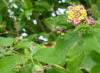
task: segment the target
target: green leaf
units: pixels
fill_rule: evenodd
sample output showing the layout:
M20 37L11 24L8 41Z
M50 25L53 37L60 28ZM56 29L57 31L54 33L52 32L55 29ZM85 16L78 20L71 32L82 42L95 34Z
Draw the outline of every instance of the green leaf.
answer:
M45 1L49 2L48 3L52 5L53 4L55 4L59 1L57 0L43 0Z
M100 64L100 53L96 52L97 51L92 51L89 55L92 59L93 60L97 63Z
M85 69L86 71L90 72L90 71L95 64L96 64L90 57L86 56L85 56L83 60L81 65L81 69Z
M94 30L93 34L87 35L88 36L84 38L84 43L83 47L85 51L86 54L88 54L92 51L98 51L96 52L100 53L100 42L99 37L100 39L100 33L99 35L100 31L99 29L94 29Z
M82 40L77 40L72 46L69 50L67 54L67 65L68 69L67 69L69 73L82 73L82 70L81 72L80 67L84 57L84 51L80 45L84 44L82 42Z
M33 64L25 64L24 71L22 72L17 72L20 73L32 73L32 68L33 70L32 65Z
M94 32L91 34L83 35L81 39L77 39L76 43L73 45L72 44L72 48L70 48L67 54L68 58L67 56L68 69L70 73L81 73L79 70L82 62L85 55L88 55L91 51L95 50L93 51L96 51L100 53L100 44L99 46L100 42L100 39L99 41L100 34L99 36L100 30L98 29L94 29ZM99 63L99 59L95 59L98 61ZM95 55L92 56L95 58ZM92 65L93 67L93 64Z
M7 56L9 57L5 57L1 59L0 60L0 73L13 73L14 69L14 67L17 65L15 64L19 64L23 62L21 58L22 57L16 56Z
M100 65L95 65L97 66L94 66L90 72L91 73L100 73Z
M96 28L100 29L100 19L99 19L95 21L96 25Z
M0 46L12 46L14 41L14 39L9 37L5 38L4 37L0 37Z
M98 6L99 8L100 4L100 0L97 0L96 3Z
M100 10L99 12L98 8L96 4L92 4L91 10L92 8L92 14L95 19L99 19L100 17L99 13L100 15Z
M6 29L6 25L0 25L0 32L2 32L3 33Z
M46 47L40 48L40 50L35 54L34 58L39 61L41 61L45 63L54 64L58 64L63 65L65 63L66 59L66 55L67 51L72 44L74 44L74 43L77 39L79 37L72 38L77 34L71 33L73 35L67 35L63 37L65 37L67 38L59 37L56 42L56 46L53 48L44 48ZM73 39L70 41L68 40Z
M23 8L26 10L30 9L31 7L32 9L32 2L25 0L25 1L21 3Z
M26 10L25 13L26 18L28 19L28 17L30 17L31 12L32 14L33 9L29 9L31 10Z
M38 12L44 12L46 10L47 11L51 11L52 9L48 3L49 2L43 1L38 1L34 3L36 4L35 5L34 10Z
M29 50L27 49L25 49L25 57L29 59L31 59L31 54Z
M53 31L54 31L57 26L61 26L66 27L67 26L68 27L72 25L68 23L66 19L67 19L67 15L65 14L61 14L63 15L56 16L58 17L50 18L45 19L45 23L48 28Z
M4 17L0 16L0 25L2 22L3 18Z
M13 47L15 48L30 48L33 44L33 42L22 42L18 43L18 44Z

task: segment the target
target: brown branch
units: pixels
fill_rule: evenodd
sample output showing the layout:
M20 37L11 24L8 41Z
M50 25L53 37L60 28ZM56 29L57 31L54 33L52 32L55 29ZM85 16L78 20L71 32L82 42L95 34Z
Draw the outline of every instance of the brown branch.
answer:
M56 9L57 10L56 6L54 6L53 10L57 17Z
M7 31L7 33L6 32L0 33L0 35L6 34L11 34L15 35L17 34L11 31Z
M13 17L15 17L12 13L13 18L12 18L14 23L14 27L16 30L16 35L19 36L18 28L16 19ZM2 0L6 7L11 11L11 10L8 3L4 0Z
M37 21L41 30L44 32L45 32L45 29L43 25L42 24L41 20L37 17L35 12L33 12L33 15L34 17Z

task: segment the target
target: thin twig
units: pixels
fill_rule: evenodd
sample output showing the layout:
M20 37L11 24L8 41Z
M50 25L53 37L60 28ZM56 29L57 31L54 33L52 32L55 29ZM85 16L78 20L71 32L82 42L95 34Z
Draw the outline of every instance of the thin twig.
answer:
M7 34L11 34L16 35L16 33L11 31L7 31L7 32L0 33L0 35Z
M16 35L19 36L18 28L16 19L14 18L12 18L14 23L14 27L16 30ZM6 7L11 11L11 10L8 3L4 0L2 0ZM15 17L13 14L11 15L14 17Z
M82 35L81 32L78 33L80 39L81 37L82 39Z

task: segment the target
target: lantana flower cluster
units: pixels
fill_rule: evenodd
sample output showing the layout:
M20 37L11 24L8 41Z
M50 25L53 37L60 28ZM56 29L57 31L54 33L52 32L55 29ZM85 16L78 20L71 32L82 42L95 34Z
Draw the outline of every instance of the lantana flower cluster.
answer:
M72 23L74 23L75 26L79 26L78 25L83 23L84 24L94 24L94 20L91 16L91 18L88 18L86 9L85 9L83 5L80 5L76 6L69 6L67 12L65 12L69 15L68 16L67 22Z

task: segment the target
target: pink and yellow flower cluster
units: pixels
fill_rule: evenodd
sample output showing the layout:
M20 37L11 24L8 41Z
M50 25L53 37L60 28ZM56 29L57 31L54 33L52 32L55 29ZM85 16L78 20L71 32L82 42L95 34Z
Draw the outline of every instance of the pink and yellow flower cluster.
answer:
M87 12L83 5L80 5L76 6L69 6L67 12L65 12L69 15L68 16L67 22L72 23L73 22L75 26L77 26L82 23L87 24L94 24L94 19L92 18L89 19L87 15Z

